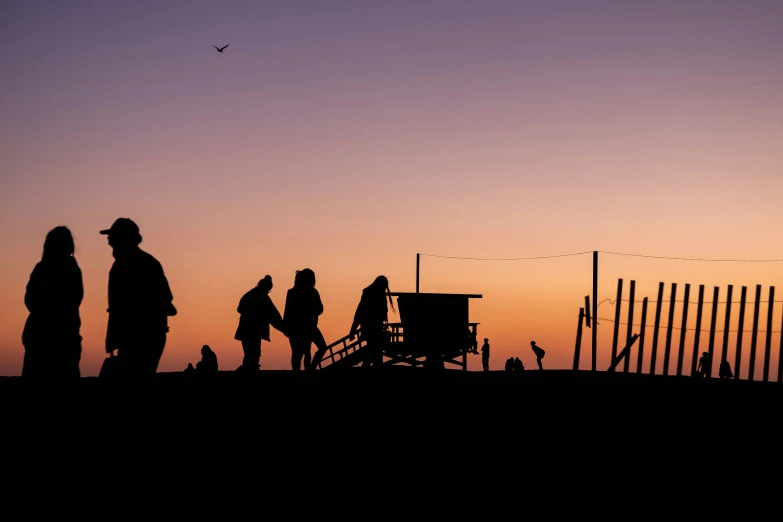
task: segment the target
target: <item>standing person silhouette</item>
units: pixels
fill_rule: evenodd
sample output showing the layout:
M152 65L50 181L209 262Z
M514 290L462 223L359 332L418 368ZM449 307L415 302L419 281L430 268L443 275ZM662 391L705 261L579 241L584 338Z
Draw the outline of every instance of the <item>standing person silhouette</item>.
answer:
M482 358L482 365L484 371L489 371L490 343L489 345L488 338L484 338L484 343L481 348Z
M730 364L727 360L723 360L720 364L719 371L719 375L720 379L731 379L734 377L731 368Z
M545 355L545 351L541 348L537 346L535 341L530 341L531 348L535 354L537 359L537 363L540 370L543 370L542 362L541 362Z
M697 370L697 376L702 377L707 377L707 371L710 364L710 357L708 352L703 352L699 360L699 364Z
M367 341L366 347L367 355L361 366L369 366L374 365L378 367L382 365L386 339L385 324L388 320L388 310L386 298L394 310L388 279L382 275L377 277L369 286L364 289L350 330L351 340L361 327L360 337Z
M68 227L60 226L51 230L46 236L41 261L35 265L26 288L24 301L29 313L22 335L22 340L25 350L22 372L23 377L52 379L80 377L79 363L81 354L80 317L79 309L83 298L83 283L81 270L74 256L75 248L72 235Z
M162 266L152 255L140 249L139 245L142 241L138 226L129 218L118 218L109 229L99 232L108 236L108 243L112 247L115 260L110 272L108 293L109 315L105 349L108 354L117 350L118 364L122 375L133 378L154 376L166 344L168 328L168 317L177 315L177 309L172 305L173 297Z
M237 311L240 315L239 323L234 339L241 341L244 355L240 370L252 372L259 371L262 340L270 342L270 325L284 333L283 319L268 294L273 289L272 277L267 275L258 282L257 286L245 293L240 300Z
M296 272L294 285L287 293L283 317L283 323L285 331L288 336L292 352L291 364L294 371L300 371L304 361L304 370L313 370L311 352L311 346L314 340L323 338L318 329L318 318L324 311L319 292L315 287L316 281L314 272L309 267Z

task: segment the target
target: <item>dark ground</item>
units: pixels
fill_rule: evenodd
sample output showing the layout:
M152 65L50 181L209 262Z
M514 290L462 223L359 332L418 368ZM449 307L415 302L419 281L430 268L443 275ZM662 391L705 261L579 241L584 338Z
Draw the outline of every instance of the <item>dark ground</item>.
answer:
M2 432L5 447L11 448L4 462L6 473L16 465L20 475L40 477L41 470L69 469L76 464L90 470L90 479L114 483L134 469L148 481L191 485L216 479L246 486L266 480L291 488L303 487L351 490L385 482L419 484L457 494L464 488L473 498L487 487L497 496L505 489L526 499L571 488L584 492L596 487L604 502L624 488L646 495L673 494L685 490L691 499L697 488L710 487L713 494L726 487L727 476L744 484L770 473L780 485L780 449L783 444L783 384L580 371L470 372L436 372L398 367L379 371L359 369L330 372L263 371L252 378L224 371L208 382L180 374L158 374L154 383L130 385L85 378L69 385L43 386L8 377L0 378L3 417Z

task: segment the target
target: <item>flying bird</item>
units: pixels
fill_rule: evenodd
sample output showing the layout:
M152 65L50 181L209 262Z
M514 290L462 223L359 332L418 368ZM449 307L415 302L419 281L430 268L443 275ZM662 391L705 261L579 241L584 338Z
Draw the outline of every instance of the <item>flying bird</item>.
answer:
M217 48L219 47L213 45L217 51L223 53L221 52L225 51L223 50L229 46L227 43L227 45L221 48Z

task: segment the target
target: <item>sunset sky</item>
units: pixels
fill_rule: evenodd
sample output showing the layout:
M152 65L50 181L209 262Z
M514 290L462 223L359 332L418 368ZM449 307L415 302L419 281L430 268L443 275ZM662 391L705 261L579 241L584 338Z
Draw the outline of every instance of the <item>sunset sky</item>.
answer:
M235 370L243 355L235 339L238 299L268 273L276 285L270 295L281 312L296 269L313 268L325 310L319 322L328 342L347 334L362 289L383 273L396 292L415 291L416 253L479 258L537 257L597 250L657 256L720 259L783 259L783 61L783 2L749 0L385 1L15 1L0 6L0 309L0 376L21 374L25 287L49 229L64 224L72 230L84 279L82 376L97 375L103 358L111 249L98 231L127 216L140 225L144 248L163 264L178 308L158 371L178 371L199 360L203 343L216 350L221 370ZM492 345L491 369L500 370L509 356L519 356L528 370L536 367L530 339L546 349L545 368L571 368L578 313L591 289L592 254L540 260L480 261L421 256L421 292L482 293L471 305L471 318ZM772 379L776 377L783 311L783 263L735 263L671 260L599 254L599 301L616 298L617 279L636 280L636 299L649 298L648 324L652 324L659 281L667 284L661 322L667 322L670 283L677 283L677 301L689 282L694 303L701 283L709 302L717 285L723 302L730 283L737 303L743 284L753 302L756 284L763 284L759 328L766 331L768 287L776 286L772 342ZM263 369L290 369L288 339L273 329L271 343L262 345ZM613 323L603 320L599 330L599 370L608 367ZM582 367L589 368L590 330L584 331ZM760 334L755 377L760 377L765 337ZM614 319L614 304L603 302L598 316ZM723 330L725 305L719 305L717 330ZM470 370L481 370L480 356L469 357ZM746 309L745 330L751 330L753 305ZM694 333L688 331L686 361L691 355ZM702 328L709 329L710 305L705 307ZM733 305L731 329L736 329L739 305ZM715 339L716 358L724 341L722 332ZM695 305L690 305L688 326L695 325ZM666 331L660 333L659 373ZM652 340L650 328L644 347L648 358ZM751 342L749 332L742 338L745 355ZM729 336L732 367L736 334ZM700 352L707 348L708 333L702 333Z

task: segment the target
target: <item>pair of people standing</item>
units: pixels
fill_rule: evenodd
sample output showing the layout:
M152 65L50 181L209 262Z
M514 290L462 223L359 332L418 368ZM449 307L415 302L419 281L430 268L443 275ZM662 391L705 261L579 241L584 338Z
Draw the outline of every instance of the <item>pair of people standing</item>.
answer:
M239 325L235 334L235 339L241 341L244 354L243 362L239 369L243 371L254 372L260 370L261 341L270 341L270 325L288 337L292 352L291 362L293 370L300 371L303 363L306 370L314 369L327 349L325 340L318 327L318 319L324 310L320 295L315 287L315 273L310 269L304 269L296 272L294 286L288 290L283 317L280 313L269 296L273 285L271 276L267 275L252 289L241 297L237 311L240 315ZM311 353L312 342L319 348L314 359Z
M138 248L142 240L137 224L127 218L118 218L110 229L99 232L107 237L115 259L109 275L108 310L109 315L105 348L112 358L117 351L115 370L120 376L143 377L155 374L165 346L168 329L168 317L176 315L170 288L161 265L154 257ZM81 353L80 318L79 310L83 297L82 273L74 256L75 248L72 234L67 227L59 226L50 231L45 240L42 259L33 270L25 293L25 303L30 313L26 322L22 337L25 353L22 373L23 377L66 378L78 378Z
M234 338L242 342L244 357L241 369L255 372L259 367L262 340L269 342L270 325L288 337L292 352L291 359L292 370L299 372L304 364L304 370L313 370L317 368L327 350L327 345L318 325L318 320L324 309L316 284L315 273L308 268L296 272L294 286L287 291L285 308L282 317L268 295L272 287L271 277L267 276L254 288L243 296L239 303L240 322ZM372 284L365 288L355 314L350 333L352 338L361 330L361 335L367 342L364 366L381 364L386 339L384 325L388 318L386 295L391 303L387 278L379 275ZM317 348L315 355L310 355L313 342Z

